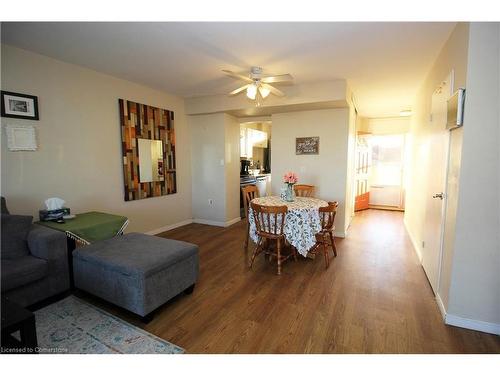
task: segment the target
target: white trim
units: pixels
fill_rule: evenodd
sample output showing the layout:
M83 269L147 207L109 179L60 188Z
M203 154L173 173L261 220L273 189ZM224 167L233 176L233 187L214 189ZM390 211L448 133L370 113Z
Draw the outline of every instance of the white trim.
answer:
M493 334L500 335L500 324L469 319L449 314L447 314L445 320L445 324L478 331Z
M500 324L469 319L453 315L447 313L441 297L437 293L436 300L445 324L448 325L474 330L493 334L500 335Z
M238 217L231 220L224 222L210 220L204 219L196 219L198 218L193 219L193 223L203 224L208 225L222 227L227 227L236 223L240 221L241 219L242 218Z
M404 223L406 230L414 249L420 263L422 263L422 254L420 248L414 238L411 232L408 227L406 219L404 219Z
M238 218L235 218L226 222L225 225L227 227L232 225L240 221L241 221L241 217L236 217Z
M441 298L439 294L436 294L436 301L437 303L443 319L446 323L446 317L447 315L445 307Z
M334 237L342 238L346 238L346 232L334 232Z
M193 219L188 219L183 221L169 225L154 229L144 233L150 235L154 235L168 231L179 227L193 223Z

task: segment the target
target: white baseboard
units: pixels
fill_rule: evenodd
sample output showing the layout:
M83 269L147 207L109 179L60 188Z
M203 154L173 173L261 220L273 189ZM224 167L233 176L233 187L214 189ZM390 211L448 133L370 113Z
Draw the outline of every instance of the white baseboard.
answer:
M447 313L441 298L438 293L436 296L436 300L441 313L445 324L458 327L499 335L500 335L500 324L493 323L475 320L470 319L461 317Z
M145 234L152 235L154 235L168 231L179 227L193 223L193 219L188 219L183 221L155 229L147 232L145 232Z
M445 324L478 331L493 334L500 335L500 324L469 319L449 314L446 314Z
M334 236L337 237L342 238L346 238L346 232L334 232Z
M436 295L436 300L440 311L444 322L445 320L446 322L446 315L447 315L445 307L441 298L439 294Z
M232 225L240 221L241 221L241 217L236 217L238 218L235 218L231 220L227 221L225 226L227 227Z
M415 251L417 255L419 262L422 263L422 254L420 248L415 240L413 235L409 229L407 223L405 219L404 221L404 225L406 229L408 235Z
M201 219L194 218L193 221L194 223L223 227L227 227L236 223L240 221L242 219L239 217L233 219L226 222L215 221L211 220Z

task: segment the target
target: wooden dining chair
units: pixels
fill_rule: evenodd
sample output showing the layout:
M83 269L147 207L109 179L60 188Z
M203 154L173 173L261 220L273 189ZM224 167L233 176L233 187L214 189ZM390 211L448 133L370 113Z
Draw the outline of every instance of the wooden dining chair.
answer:
M296 196L301 197L312 197L314 193L315 187L316 186L310 185L300 184L294 186L295 194Z
M287 206L264 206L251 202L252 210L257 232L259 238L249 266L251 268L257 255L263 252L271 258L276 256L277 264L277 274L280 275L283 262L293 255L296 261L296 251L291 247L289 247L290 253L285 255L283 250L286 243L286 237L284 231L286 216L288 210ZM270 248L274 241L276 244L275 248Z
M247 218L247 222L246 237L244 245L245 250L249 249L248 248L249 236L250 226L248 218L249 220L249 205L251 201L252 200L259 197L259 193L257 188L256 185L248 185L241 188L242 192L244 208L244 211Z
M338 205L338 202L328 202L328 206L319 208L319 212L321 223L321 231L316 234L316 243L311 250L312 253L316 253L320 248L323 250L325 261L325 265L328 269L330 262L328 252L328 248L331 247L336 258L337 254L336 248L335 244L333 231L335 230L334 221Z

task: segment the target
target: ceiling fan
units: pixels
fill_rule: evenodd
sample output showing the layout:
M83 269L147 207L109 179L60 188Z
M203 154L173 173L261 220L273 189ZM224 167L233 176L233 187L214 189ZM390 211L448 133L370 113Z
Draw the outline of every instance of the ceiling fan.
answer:
M240 74L227 70L221 70L229 76L245 81L246 84L234 90L227 95L231 96L236 95L245 90L248 98L253 100L258 99L259 96L264 99L271 93L277 96L282 97L286 95L280 90L271 85L271 83L278 83L293 82L293 77L289 74L285 74L269 76L262 75L262 68L258 67L252 67L248 76Z

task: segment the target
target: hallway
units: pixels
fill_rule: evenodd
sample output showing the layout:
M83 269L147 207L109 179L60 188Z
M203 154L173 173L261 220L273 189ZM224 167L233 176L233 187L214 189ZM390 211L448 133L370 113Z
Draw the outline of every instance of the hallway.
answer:
M325 270L322 257L284 263L282 276L275 275L275 267L261 257L257 259L252 270L247 268L248 256L242 246L247 223L241 222L227 228L220 228L197 224L192 224L161 234L164 237L195 242L200 246L200 279L192 295L179 297L161 308L153 321L143 327L148 331L185 348L188 353L469 353L500 353L500 337L444 325L432 292L405 230L402 212L368 210L357 213L350 230L348 239L337 239L338 257L332 260L329 270Z

